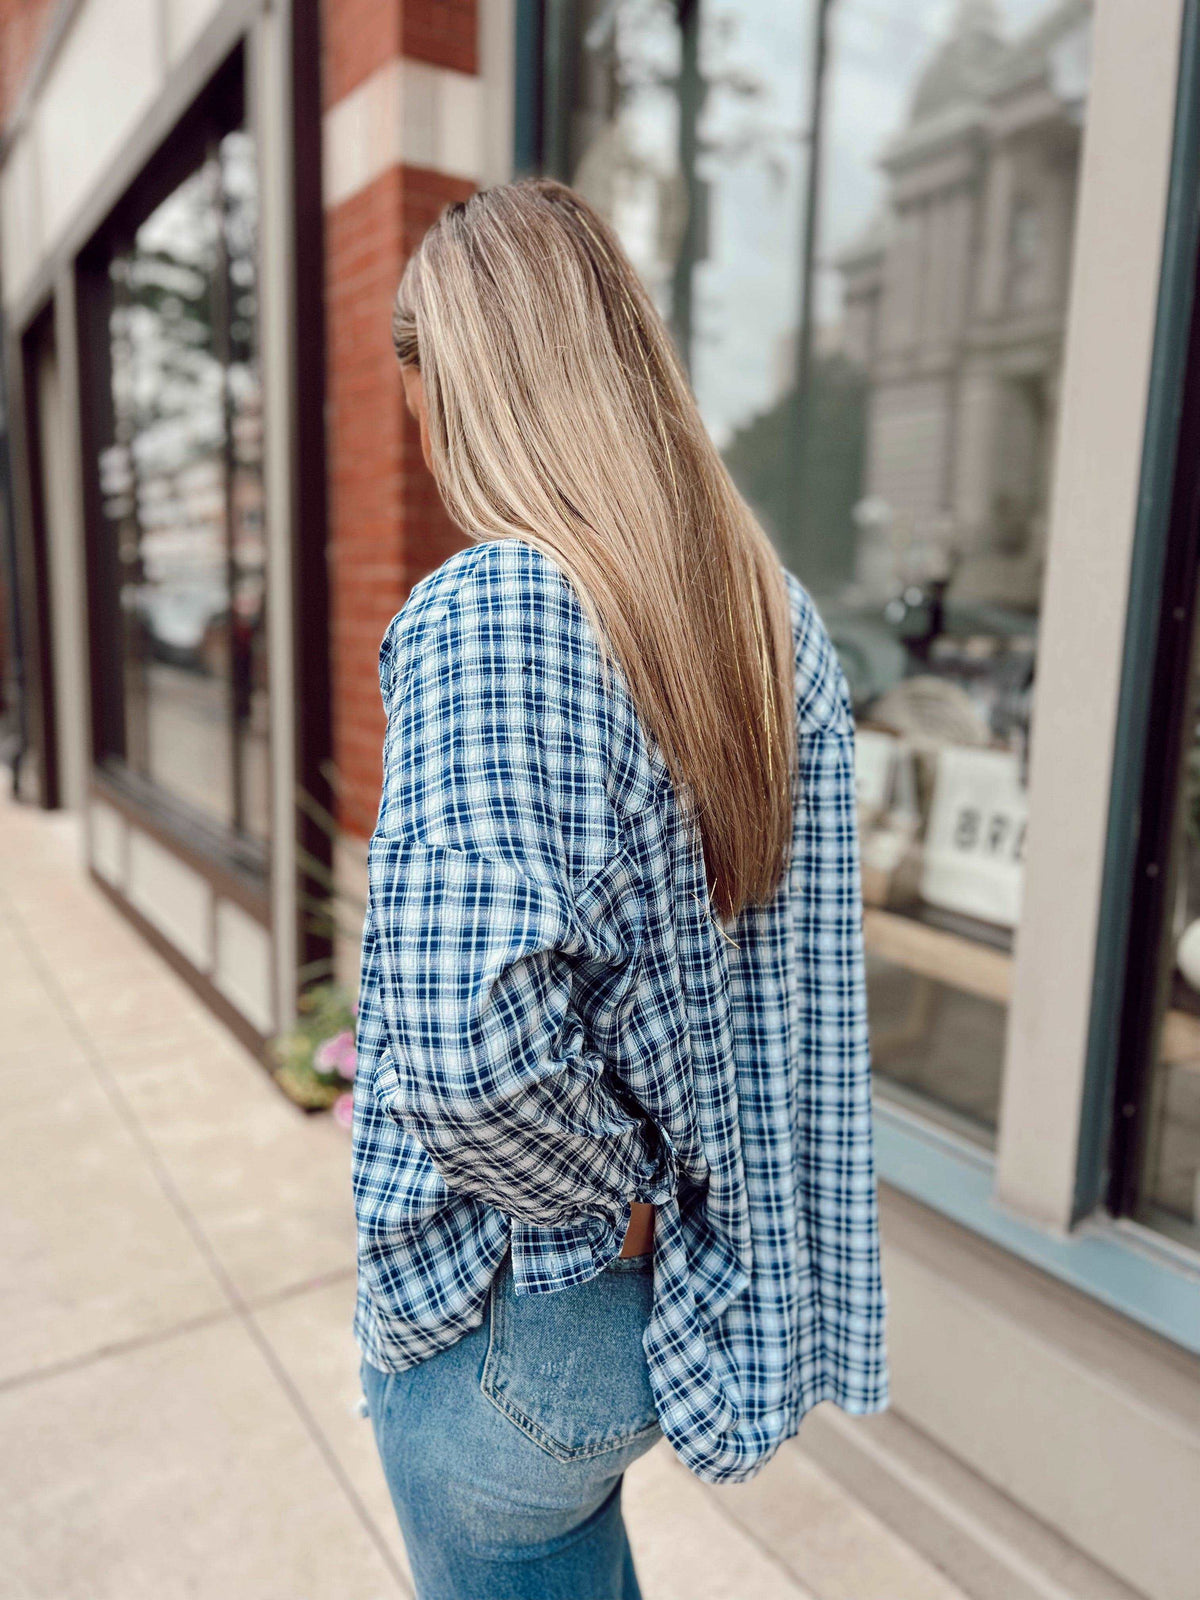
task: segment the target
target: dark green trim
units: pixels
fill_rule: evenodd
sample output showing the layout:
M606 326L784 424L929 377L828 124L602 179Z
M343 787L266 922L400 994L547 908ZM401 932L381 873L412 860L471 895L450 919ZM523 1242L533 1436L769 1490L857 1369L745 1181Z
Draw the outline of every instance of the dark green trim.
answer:
M1090 1020L1074 1201L1075 1219L1094 1209L1102 1199L1111 1131L1123 1008L1139 834L1140 803L1148 753L1146 736L1158 643L1162 593L1174 492L1200 229L1200 0L1186 0L1182 24L1173 148L1133 550Z
M540 26L534 56L538 64L537 93L534 101L540 121L536 162L538 171L568 183L571 178L571 120L581 94L578 73L582 21L579 9L571 0L539 0L538 13Z
M514 61L513 164L514 176L520 177L541 172L543 153L543 34L543 0L515 0Z

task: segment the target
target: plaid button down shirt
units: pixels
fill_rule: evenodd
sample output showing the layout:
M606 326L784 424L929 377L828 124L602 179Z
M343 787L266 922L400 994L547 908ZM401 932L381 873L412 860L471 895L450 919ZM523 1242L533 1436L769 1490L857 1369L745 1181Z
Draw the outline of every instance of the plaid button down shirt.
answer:
M822 1399L861 1414L887 1405L883 1291L879 1262L850 703L832 645L803 587L788 574L795 632L800 756L792 865L774 898L722 927L710 905L698 832L678 802L660 752L644 735L619 667L605 683L597 641L574 591L549 557L518 540L469 545L416 586L384 636L378 665L387 721L382 799L368 854L369 888L358 1017L353 1169L359 1240L356 1333L364 1356L382 1370L401 1370L444 1349L483 1320L490 1281L509 1249L517 1294L549 1293L594 1278L619 1252L635 1199L656 1205L654 1307L644 1342L663 1432L689 1468L712 1483L749 1478Z

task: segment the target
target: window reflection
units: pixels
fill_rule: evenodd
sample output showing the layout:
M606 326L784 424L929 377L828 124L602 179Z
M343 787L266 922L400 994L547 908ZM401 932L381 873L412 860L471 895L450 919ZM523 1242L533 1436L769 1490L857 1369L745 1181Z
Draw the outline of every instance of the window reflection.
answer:
M139 226L129 246L110 258L112 302L109 325L113 425L98 462L104 511L114 535L121 619L123 749L115 752L129 769L225 830L264 842L268 835L268 718L265 621L265 531L262 474L262 411L256 336L256 198L254 150L247 132L236 130L211 141L205 159Z
M703 415L732 472L791 567L816 597L848 672L858 716L862 852L876 1065L893 1090L972 1137L990 1141L996 1125L1013 932L1020 918L1028 749L1078 168L1088 75L1091 5L1081 0L837 0L826 8L826 66L818 75L814 0L767 8L746 0L586 3L548 8L547 163L609 214L685 354ZM819 172L807 171L813 121L819 122Z

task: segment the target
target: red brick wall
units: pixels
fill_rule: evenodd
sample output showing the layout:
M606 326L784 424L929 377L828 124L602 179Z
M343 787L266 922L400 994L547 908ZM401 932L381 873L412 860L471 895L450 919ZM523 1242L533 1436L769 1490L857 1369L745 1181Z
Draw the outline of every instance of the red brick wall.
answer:
M418 432L405 407L399 370L390 341L391 307L403 260L445 203L468 195L472 185L419 169L393 167L326 217L326 305L328 336L327 441L329 450L331 629L335 756L342 787L343 826L362 837L371 832L378 807L383 716L378 685L378 649L384 630L413 583L465 542L446 514L421 457Z
M401 26L402 0L323 0L322 90L325 107L335 104L379 67L401 54Z
M424 0L420 5L404 5L402 24L402 52L405 56L472 74L478 72L476 0Z
M327 431L330 502L331 635L335 760L342 781L344 825L362 835L372 787L379 780L379 693L375 678L375 705L371 704L372 638L375 651L403 585L403 553L400 535L402 499L402 394L388 335L387 317L399 252L402 174L395 167L326 216Z
M54 8L55 0L0 0L0 129L7 124L16 105L22 88L33 65ZM8 632L9 599L4 578L0 573L0 714L9 710L4 701L10 664Z
M6 123L14 107L22 85L34 59L56 0L0 0L0 126Z
M466 541L448 519L421 458L418 432L404 406L401 379L390 341L391 306L404 261L446 203L467 197L473 185L435 172L402 165L392 168L326 214L327 438L330 491L330 580L334 758L340 778L339 821L360 839L370 834L378 811L384 720L378 685L378 651L383 632L413 583ZM474 70L475 5L407 0L325 0L323 66L327 106L397 53L397 41L403 38L405 53L463 70Z
M476 0L337 0L325 0L323 59L323 94L326 107L336 103L386 62L400 55L471 74L478 72ZM52 0L0 0L0 6L31 8L50 4Z

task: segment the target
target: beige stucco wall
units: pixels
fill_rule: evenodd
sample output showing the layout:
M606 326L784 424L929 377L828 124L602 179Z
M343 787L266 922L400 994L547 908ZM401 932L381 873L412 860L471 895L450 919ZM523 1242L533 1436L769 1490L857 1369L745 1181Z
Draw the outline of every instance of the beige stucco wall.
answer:
M84 0L20 124L9 131L14 141L0 177L0 246L6 302L16 302L30 285L39 263L54 249L79 207L97 185L125 141L161 93L169 73L220 8L220 0Z
M1016 945L999 1141L997 1191L1002 1200L1029 1217L1059 1228L1068 1225L1072 1207L1128 588L1172 146L1177 72L1182 0L1100 0L1096 10L1092 82L1084 143L1049 534L1049 557L1041 611L1036 709L1033 725L1025 900Z
M1200 1362L911 1202L889 1195L883 1207L894 1410L1129 1586L1154 1600L1196 1600L1200 1547Z

